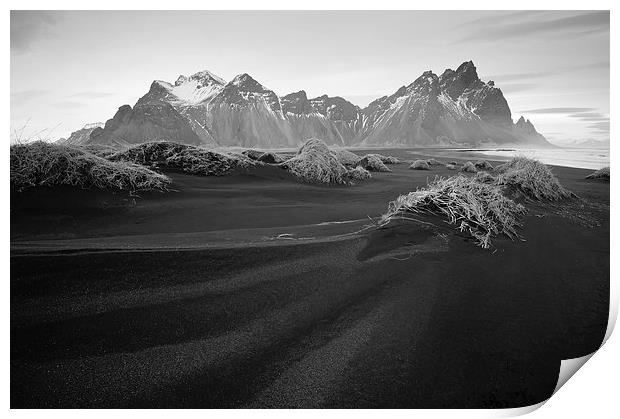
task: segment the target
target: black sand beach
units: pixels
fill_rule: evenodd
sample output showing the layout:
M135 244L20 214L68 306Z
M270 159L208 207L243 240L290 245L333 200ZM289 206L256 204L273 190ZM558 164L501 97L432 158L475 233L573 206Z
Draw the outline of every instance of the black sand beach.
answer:
M441 166L428 171L408 170L408 164L391 165L392 173L373 173L373 178L354 186L325 187L298 183L278 167L209 178L170 173L175 191L130 197L64 189L28 192L11 196L11 407L348 407L352 408L521 407L547 399L555 389L561 360L590 354L601 345L607 325L609 298L609 183L584 179L589 170L555 167L553 171L563 185L581 198L554 204L528 204L520 241L497 237L491 249L480 249L471 238L434 216L422 219L435 225L409 222L392 223L383 229L369 228L398 195L412 191L436 177L457 174ZM382 150L387 154L411 161L421 156L420 151Z

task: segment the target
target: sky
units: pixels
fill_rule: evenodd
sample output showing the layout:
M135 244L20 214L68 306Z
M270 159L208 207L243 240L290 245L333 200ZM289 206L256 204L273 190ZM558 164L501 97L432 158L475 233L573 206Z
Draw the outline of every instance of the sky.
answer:
M189 75L206 69L228 81L238 74L247 73L280 96L304 89L310 98L321 95L341 96L362 107L378 97L394 93L399 87L409 84L428 69L440 74L447 68L455 68L464 61L473 60L482 81L492 80L503 92L510 106L515 121L522 115L531 120L539 131L555 144L566 145L587 141L605 145L609 143L609 112L610 56L609 11L197 11L11 11L11 138L53 139L64 137L88 123L107 121L123 103L132 105L147 92L153 79L173 82L180 74Z

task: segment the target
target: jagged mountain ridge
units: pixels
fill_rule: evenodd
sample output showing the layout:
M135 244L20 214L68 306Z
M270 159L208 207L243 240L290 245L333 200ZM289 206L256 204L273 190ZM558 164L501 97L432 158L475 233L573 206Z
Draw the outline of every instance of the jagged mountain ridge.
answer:
M439 77L431 71L426 71L411 84L402 87L392 95L380 98L371 103L363 112L368 118L366 132L362 134L361 144L372 146L382 145L397 146L491 146L495 144L509 144L513 145L526 144L541 146L549 145L543 136L536 132L533 126L524 127L521 121L513 124L510 108L500 89L496 87L492 81L485 83L479 79L474 64L470 61L462 64L455 70L448 69Z
M412 83L397 90L394 94L377 99L363 109L340 97L321 96L309 99L303 90L280 97L247 74L238 75L228 83L206 70L187 77L180 75L174 84L154 80L149 90L132 108L126 105L101 129L92 131L88 142L119 143L135 143L163 139L193 144L271 148L297 146L310 137L320 138L329 144L353 146L463 146L470 147L500 145L549 146L548 142L538 133L530 122L520 119L514 124L509 106L500 89L491 80L487 83L480 80L473 62L469 61L460 65L456 70L447 69L439 77L431 71L426 71Z

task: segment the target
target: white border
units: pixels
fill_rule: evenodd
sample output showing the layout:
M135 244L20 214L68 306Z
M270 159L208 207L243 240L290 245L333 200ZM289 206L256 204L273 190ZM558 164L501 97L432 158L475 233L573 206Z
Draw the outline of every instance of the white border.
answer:
M505 2L472 0L465 2L454 0L445 0L441 2L393 0L381 1L358 0L354 2L331 0L317 0L295 3L283 0L264 0L260 2L245 0L213 1L177 0L173 2L158 0L143 1L117 0L83 2L72 0L40 1L18 1L10 0L5 2L5 11L1 18L4 32L4 57L10 56L10 37L9 9L120 10L146 9L161 10L194 10L203 9L226 10L262 9L271 10L285 9L294 10L338 10L353 9L378 10L611 10L611 75L617 68L617 24L618 2L591 0L586 2L568 1L522 0L518 2ZM617 390L620 351L617 336L613 336L577 374L576 378L570 380L540 409L531 416L541 418L554 417L613 417L619 412ZM3 335L6 339L2 346L3 358L2 398L5 409L9 410L10 400L9 394L10 378L9 364L10 352L8 340L10 320L9 266L9 205L7 201L2 207L2 229L4 237L2 259L4 313L2 317ZM338 417L345 415L373 418L379 415L410 418L412 416L493 417L524 413L531 409L526 408L509 411L465 410L354 410L321 411L321 416ZM288 418L292 415L314 419L317 412L306 410L266 410L244 411L237 410L201 411L175 411L173 415L188 416L202 416L206 414L229 417L239 414L257 417ZM4 117L3 124L7 137L2 160L5 176L2 186L2 196L9 197L8 149L10 126L10 96L6 95L2 105ZM153 418L170 416L170 411L96 411L92 410L85 414L94 417L106 417L113 415L118 417L147 416ZM611 262L612 293L608 336L617 317L618 307L618 264L613 256ZM11 415L28 417L42 415L61 418L85 415L84 411L32 411L11 411ZM617 78L611 77L610 97L611 133L617 133L618 121L615 111L619 95ZM611 255L616 255L618 231L617 217L612 215L611 226ZM618 191L615 180L611 185L612 214L615 212ZM5 60L0 80L10 80L10 62ZM616 168L615 147L612 141L612 165Z

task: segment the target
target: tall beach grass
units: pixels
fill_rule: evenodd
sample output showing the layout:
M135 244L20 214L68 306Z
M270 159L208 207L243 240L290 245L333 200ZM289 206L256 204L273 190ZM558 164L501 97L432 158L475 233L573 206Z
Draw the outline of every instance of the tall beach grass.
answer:
M322 140L316 139L310 139L303 145L298 150L297 154L282 164L290 173L302 180L309 183L332 184L352 184L348 174L348 170Z
M586 176L586 179L595 179L610 180L610 167L605 167L598 170L597 170Z
M525 157L515 157L508 162L498 166L495 170L498 185L511 188L521 193L528 199L539 201L556 201L573 196L573 194L562 186L549 167L537 160Z
M112 161L121 161L134 163L155 168L177 170L188 174L206 176L219 176L224 174L238 166L253 164L250 158L240 153L227 155L223 153L216 152L193 146L169 142L147 142L129 148L110 155L106 158Z
M156 190L165 191L170 182L169 178L140 165L128 162L113 162L101 157L97 156L82 148L36 141L31 143L17 144L10 146L10 183L12 191L21 192L33 187L66 185L86 189L137 191Z
M382 216L381 225L384 225L395 219L411 219L414 214L433 214L442 216L447 218L448 222L463 232L467 232L473 236L481 247L488 248L491 244L491 238L501 234L514 239L517 235L517 229L520 225L519 216L525 213L525 208L521 205L504 196L498 186L482 183L471 177L459 176L445 178L437 178L425 187L401 196L389 203L387 212Z

